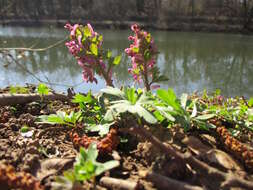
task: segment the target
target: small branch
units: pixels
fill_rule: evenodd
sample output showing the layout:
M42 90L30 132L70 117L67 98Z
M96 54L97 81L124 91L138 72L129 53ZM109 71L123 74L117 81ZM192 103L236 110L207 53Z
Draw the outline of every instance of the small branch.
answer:
M1 54L2 52L5 56L6 56L10 57L12 61L24 71L30 75L35 79L40 82L43 83L50 85L60 86L69 87L74 87L78 86L84 82L77 83L79 84L70 85L62 84L46 81L41 80L40 78L36 76L36 75L21 64L20 64L18 60L13 57L14 56L9 53L7 52L9 51L2 51L1 53L1 49L0 52Z
M43 48L36 48L38 49L30 48L19 47L15 48L17 47L9 48L0 48L0 52L3 51L9 51L13 50L18 51L25 51L38 52L45 51L49 49L53 48L63 43L68 37L65 37L65 38L59 41L58 41L55 43L47 47Z
M24 104L29 103L35 101L37 101L41 99L41 96L37 93L33 93L35 94L12 94L14 95L8 94L0 94L0 106L12 105L19 104ZM62 94L54 93L50 93L47 95L43 95L43 99L46 100L54 100L69 101L69 99L66 95Z
M102 177L100 180L100 185L107 188L111 189L124 190L136 190L140 188L140 184L139 184L136 182L125 180L119 179L108 177Z
M169 189L186 190L203 190L203 188L197 186L193 186L183 182L181 182L177 180L169 178L153 172L143 171L142 171L138 174L142 177L153 183L159 189Z

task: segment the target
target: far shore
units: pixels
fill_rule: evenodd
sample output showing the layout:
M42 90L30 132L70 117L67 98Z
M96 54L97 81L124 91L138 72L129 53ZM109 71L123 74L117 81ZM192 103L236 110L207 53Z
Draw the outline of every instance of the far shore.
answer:
M0 20L0 26L16 26L33 27L46 26L50 25L52 26L61 27L68 23L85 23L89 22L97 28L102 29L127 29L134 23L138 23L144 27L150 29L158 30L177 31L185 31L208 32L213 32L234 33L253 34L252 31L243 30L239 20L237 19L232 22L223 19L215 20L208 18L198 18L190 19L185 17L183 18L179 18L174 20L170 20L166 22L160 22L158 25L158 22L142 21L124 21L106 20L100 21L84 20L76 19L78 20L56 19L40 19L42 20L34 19L4 19Z

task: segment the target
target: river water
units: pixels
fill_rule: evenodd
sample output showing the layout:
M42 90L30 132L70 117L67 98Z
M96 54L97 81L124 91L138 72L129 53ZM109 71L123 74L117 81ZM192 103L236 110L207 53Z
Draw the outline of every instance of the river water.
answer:
M184 92L191 93L197 91L202 92L205 88L209 93L219 88L225 96L244 96L249 97L253 96L253 36L247 36L236 34L218 34L181 32L152 31L151 32L160 51L157 62L161 72L169 78L169 81L161 84L161 88L173 88L178 95ZM7 62L0 54L0 88L10 85L23 85L26 83L40 83L35 77L52 84L50 86L57 90L64 91L69 87L73 86L76 91L86 92L90 89L95 92L104 87L105 83L100 78L97 85L82 82L81 70L66 48L63 43L60 45L42 52L38 52L12 53L18 60L19 65L12 62ZM37 28L19 27L0 27L0 47L26 47L39 48L46 47L57 42L65 37L68 33L63 29L48 27ZM104 36L104 47L112 50L113 55L121 54L129 44L127 37L131 34L131 30L99 30L98 32ZM134 85L127 71L131 60L123 53L122 63L115 69L114 82L119 88L122 85Z

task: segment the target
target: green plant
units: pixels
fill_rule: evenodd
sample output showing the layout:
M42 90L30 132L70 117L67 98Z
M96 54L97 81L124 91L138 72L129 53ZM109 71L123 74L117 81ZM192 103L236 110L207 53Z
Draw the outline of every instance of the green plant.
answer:
M248 102L248 106L251 107L253 107L253 98L250 98Z
M105 115L104 119L108 121L113 121L115 120L123 114L130 113L139 119L142 118L147 122L151 124L153 124L157 123L157 119L155 117L151 112L149 109L151 103L152 105L152 101L150 95L149 97L149 93L141 90L137 91L133 88L125 88L121 91L122 90L115 88L109 87L105 89L100 90L104 93L118 98L118 100L116 100L110 101L110 106L109 106Z
M201 113L198 113L198 109L199 105L196 100L194 100L188 99L188 95L186 94L182 94L181 98L177 99L176 95L172 89L165 90L161 89L157 89L157 96L158 100L154 103L154 107L156 111L154 113L158 119L158 120L162 121L166 119L170 122L179 123L183 126L185 130L188 130L191 126L193 124L198 127L202 129L205 129L214 128L215 126L206 122L209 119L213 118L216 114L211 114L203 111L203 109Z
M29 89L25 87L23 87L16 85L18 86L10 86L9 92L11 93L9 94L25 94L29 93Z
M37 92L38 92L40 96L47 95L48 95L48 94L50 90L47 86L48 85L46 85L42 83L40 83L37 88Z
M115 123L113 122L107 122L107 121L103 119L103 117L106 112L105 108L101 100L100 102L99 99L92 96L91 92L88 92L87 95L77 94L74 97L72 101L74 103L78 103L79 105L82 117L82 121L86 124L85 130L93 132L98 132L100 136L102 136L106 135L109 131L110 127Z
M98 152L96 144L91 144L87 150L83 148L80 148L80 152L78 156L76 157L76 161L74 164L74 168L73 170L64 172L64 176L62 177L57 177L56 181L58 182L53 184L54 188L52 189L60 189L58 188L67 189L72 189L74 185L75 186L86 180L91 180L95 181L95 177L102 174L102 173L118 166L119 166L119 162L114 160L108 161L104 163L97 162L96 160L98 156Z
M20 129L21 134L22 133L25 133L29 131L30 130L29 126L25 125Z
M217 115L217 117L230 123L237 127L237 131L243 128L246 128L252 131L253 129L253 111L251 107L252 106L251 104L252 100L251 98L248 102L242 98L236 97L238 98L229 98L222 104L212 104L208 106L208 111L212 113Z
M108 88L100 90L104 93L118 98L110 101L110 104L105 115L104 119L108 121L114 121L119 118L128 118L130 112L137 120L140 125L143 118L147 123L153 124L164 123L165 120L167 124L180 123L187 131L193 124L201 129L205 129L214 128L215 126L205 121L209 120L216 115L212 113L208 113L206 110L202 110L199 114L198 109L199 105L196 100L188 99L188 94L183 94L179 100L172 89L165 90L161 89L158 89L156 94L152 94L151 92L146 92L142 90L137 91L133 88L125 88L122 90L116 88L108 87Z
M101 122L102 116L105 112L103 105L100 104L97 98L93 97L90 91L89 93L88 91L87 95L77 94L74 96L72 102L74 103L78 103L81 111L82 112L83 120L85 123L92 124L97 124Z
M75 127L77 123L78 122L82 120L81 114L83 114L80 111L78 112L71 111L70 114L68 114L65 112L61 111L57 111L57 113L56 114L46 115L42 115L37 118L38 120L37 124L38 123L42 123L53 124L51 125L57 124L66 125L70 127Z

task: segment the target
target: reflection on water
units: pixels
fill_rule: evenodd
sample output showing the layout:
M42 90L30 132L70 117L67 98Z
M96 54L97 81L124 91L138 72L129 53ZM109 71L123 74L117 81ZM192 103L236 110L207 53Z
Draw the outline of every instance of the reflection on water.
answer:
M179 94L186 92L190 93L194 91L206 89L210 91L220 88L223 94L231 96L242 95L249 97L253 95L253 37L249 36L222 34L184 33L174 32L170 32L152 31L153 35L160 51L158 58L159 67L162 73L169 77L169 81L160 85L164 88L172 87ZM64 90L70 86L75 86L75 90L84 92L90 89L97 91L106 84L100 79L98 85L92 84L87 84L82 82L81 71L75 61L64 46L62 45L43 52L26 52L25 55L15 55L20 58L20 63L42 80L62 85L53 85L53 89ZM15 28L11 27L5 28L0 28L0 47L45 47L58 41L65 37L66 33L63 29L47 28ZM13 63L9 64L0 59L0 88L12 84L39 83L32 76L19 66ZM104 35L104 47L112 50L115 55L121 53L130 43L126 40L131 31L117 31L101 30L100 33ZM132 81L127 71L129 64L129 59L124 55L122 64L116 69L114 82L117 86L124 85L132 85Z

